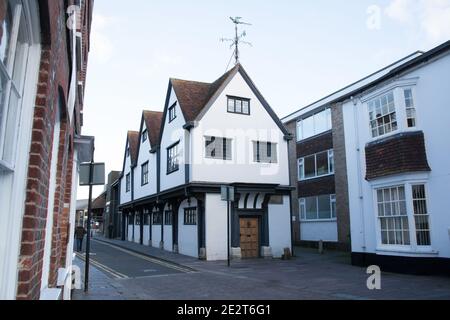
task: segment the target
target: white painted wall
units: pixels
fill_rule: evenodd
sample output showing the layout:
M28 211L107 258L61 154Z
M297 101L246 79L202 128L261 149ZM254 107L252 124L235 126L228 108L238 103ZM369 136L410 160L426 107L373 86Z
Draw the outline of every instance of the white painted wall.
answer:
M197 206L197 201L193 198L191 198L191 203L189 207L187 199L181 203L178 214L178 221L179 253L193 257L198 257L198 239L197 226L184 225L184 208L193 207Z
M132 225L128 225L128 241L132 242L133 240L133 230L134 226Z
M291 248L291 226L290 221L291 217L290 212L290 196L283 196L283 204L277 205L273 204L269 204L268 211L269 209L269 244L272 249L272 253L274 258L280 258L284 252L284 248Z
M338 240L337 221L325 221L327 222L319 221L302 221L300 224L300 233L302 241L319 241L321 240L329 242L337 242Z
M161 240L161 225L153 225L152 228L152 246L156 248L160 248L159 247Z
M131 190L128 192L126 192L126 175L130 173L131 171L131 155L127 157L126 156L123 172L123 177L121 177L120 186L120 204L125 204L131 201ZM126 147L127 149L129 146L127 140Z
M220 194L206 194L205 199L205 229L206 253L208 261L223 260L227 260L227 203L221 200Z
M368 115L367 106L364 101L357 100L355 105L349 101L345 103L343 107L345 131L347 166L349 189L352 247L352 251L411 256L427 256L450 257L450 217L448 213L450 184L450 156L448 140L450 133L450 95L447 94L450 81L450 54L446 56L411 72L392 83L386 84L381 90L390 88L394 85L415 82L415 101L417 114L418 130L422 130L425 135L426 150L429 164L432 170L430 174L403 174L368 182L364 178L366 170L365 163L365 144L372 140L368 127ZM379 251L376 211L374 207L373 187L379 184L401 184L409 181L426 181L428 196L428 207L431 217L431 233L432 251L422 252L409 247L388 251ZM396 105L400 126L405 127L403 120L404 112ZM363 200L358 199L362 196Z
M139 150L137 166L134 171L135 171L134 190L134 199L136 200L155 194L157 191L157 153L150 153L151 147L149 138L144 142L142 142L142 131L146 129L150 131L150 128L146 128L146 125L144 119L142 119L141 124L141 128L143 128L140 133L140 146ZM142 186L142 165L149 160L149 184Z
M161 191L167 190L177 186L185 184L184 150L185 138L185 131L182 127L187 123L178 104L176 112L177 116L176 119L169 123L169 118L168 111L165 119L163 120L165 123L161 143ZM167 147L178 141L180 141L178 148L180 156L180 161L179 170L168 175L167 172ZM172 106L177 100L174 90L171 91L168 107Z
M134 227L135 237L134 242L136 243L140 243L140 227L139 225L135 225Z
M149 225L144 225L143 230L143 244L147 246L149 245L149 241L150 237L149 232L150 228Z
M284 185L289 185L288 158L287 143L282 132L264 108L240 74L238 72L219 97L199 122L198 126L192 130L191 181L234 183L235 182L252 183L272 183ZM233 160L229 161L210 159L205 159L205 136L212 136L232 138ZM277 143L278 164L262 164L253 162L253 142L258 140ZM250 106L250 116L230 113L227 112L227 95L242 97L251 99Z
M164 225L164 250L169 251L173 251L172 231L173 227L172 226Z

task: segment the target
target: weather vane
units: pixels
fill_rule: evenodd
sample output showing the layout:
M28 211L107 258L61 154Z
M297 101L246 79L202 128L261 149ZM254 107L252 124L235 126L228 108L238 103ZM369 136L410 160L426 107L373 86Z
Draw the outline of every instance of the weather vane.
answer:
M235 25L235 35L234 39L230 39L222 38L221 41L224 42L232 42L230 48L234 47L234 51L233 54L235 58L235 64L239 64L239 45L241 44L245 44L251 46L253 45L249 42L243 41L244 37L247 35L245 30L239 35L238 29L238 25L245 25L252 26L250 25L252 24L241 21L242 17L230 17L230 19ZM230 61L231 63L231 58Z

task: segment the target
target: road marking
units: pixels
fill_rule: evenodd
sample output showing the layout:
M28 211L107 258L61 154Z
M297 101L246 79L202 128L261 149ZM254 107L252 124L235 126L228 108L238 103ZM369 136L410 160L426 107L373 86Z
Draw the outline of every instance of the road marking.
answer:
M151 258L147 256L130 251L114 245L93 239L93 241L103 245L108 246L117 250L147 261L164 266L165 267L169 268L185 273L195 273L197 272L189 268L181 266L180 266L160 260L155 258Z
M117 279L129 279L129 277L105 265L91 258L90 259L90 263L94 266L112 276ZM81 259L81 260L85 262L85 256L84 254L76 253L77 257Z

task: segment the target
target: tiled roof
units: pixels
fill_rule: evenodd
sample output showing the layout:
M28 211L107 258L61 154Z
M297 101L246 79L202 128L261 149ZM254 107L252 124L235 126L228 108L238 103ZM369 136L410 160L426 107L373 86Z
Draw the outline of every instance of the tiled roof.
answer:
M147 130L148 130L148 135L152 148L155 146L159 145L159 139L161 127L162 122L163 114L162 112L148 111L143 111L143 115Z
M139 136L139 132L133 131L128 131L128 141L130 148L131 164L134 166L137 162L138 154L139 140L140 142Z
M187 122L194 121L212 97L226 80L240 65L239 64L227 72L214 82L212 83L207 83L176 79L170 79L174 90L178 100L179 105Z
M92 203L92 209L101 209L105 208L106 204L106 194L105 192L98 196Z

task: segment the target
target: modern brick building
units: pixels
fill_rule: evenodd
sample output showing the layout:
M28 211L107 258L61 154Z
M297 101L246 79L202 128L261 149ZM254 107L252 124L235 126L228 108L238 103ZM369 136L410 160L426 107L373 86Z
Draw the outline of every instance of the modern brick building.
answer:
M72 1L54 0L0 0L0 73L1 85L0 118L0 299L70 299L72 264L72 243L75 220L77 172L77 140L81 134L84 91L89 48L89 37L93 6L93 0Z

